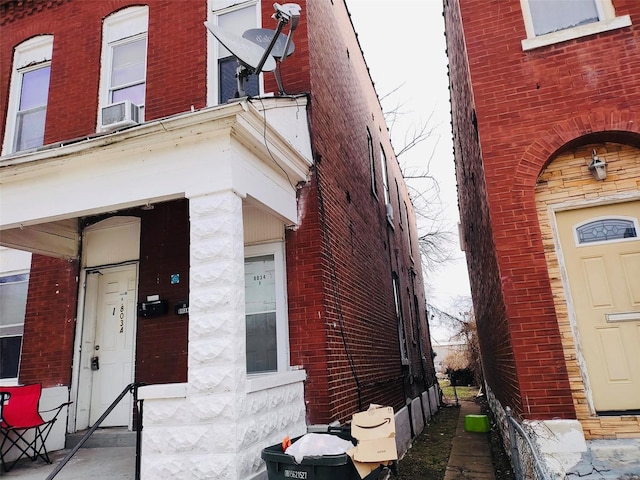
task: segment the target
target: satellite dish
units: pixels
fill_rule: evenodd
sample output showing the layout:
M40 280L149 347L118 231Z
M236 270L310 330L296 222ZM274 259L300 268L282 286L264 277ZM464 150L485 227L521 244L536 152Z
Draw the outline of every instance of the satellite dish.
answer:
M242 64L254 70L258 67L263 59L265 51L260 45L235 34L222 29L211 22L204 22L206 27L224 47L228 49ZM272 55L268 55L260 71L270 72L276 69L276 63Z
M266 50L269 47L274 36L277 32L275 30L260 28L246 30L241 36ZM277 59L286 58L294 52L295 47L292 41L289 41L289 45L285 56L284 51L287 44L287 35L283 33L279 34L271 52L271 55Z

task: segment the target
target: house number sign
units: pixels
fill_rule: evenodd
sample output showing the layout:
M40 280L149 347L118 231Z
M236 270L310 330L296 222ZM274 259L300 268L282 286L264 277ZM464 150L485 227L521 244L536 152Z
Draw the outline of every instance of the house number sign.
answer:
M124 327L125 311L124 300L125 299L121 298L120 306L118 311L119 317L119 324L118 322L119 333L124 333ZM112 316L116 317L116 309L114 306L113 312Z

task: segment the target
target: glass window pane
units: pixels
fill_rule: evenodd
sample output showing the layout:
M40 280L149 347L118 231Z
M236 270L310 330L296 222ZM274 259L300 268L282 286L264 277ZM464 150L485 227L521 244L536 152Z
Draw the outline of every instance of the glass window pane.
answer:
M18 373L23 329L26 308L29 274L19 274L10 276L0 277L0 378L16 378Z
M10 276L0 277L0 327L5 327L9 325L23 324L25 315L28 289L28 274L19 274Z
M276 325L276 312L246 315L246 326L247 330L246 341L247 369L247 373L273 372L277 370L277 348Z
M19 112L17 116L16 135L16 151L25 150L31 148L35 148L43 145L46 116L46 106L36 109L24 112Z
M529 4L535 35L541 35L599 21L595 0L529 0Z
M236 74L237 62L235 57L228 57L219 61L220 96L219 103L225 103L229 100L237 97L237 91L238 93ZM250 75L245 86L245 93L249 96L257 96L259 93L258 76L254 75Z
M247 372L252 373L272 371L277 371L276 301L275 266L274 254L245 259L245 293L246 329Z
M50 75L50 66L46 66L35 70L28 71L23 73L22 78L21 92L19 110L22 111L33 108L47 105Z
M20 336L8 337L0 338L0 379L15 378L18 376L18 371L22 339L21 335Z
M112 88L133 83L141 82L145 80L146 58L146 39L142 38L137 40L114 46L113 49L112 68L111 83Z
M389 204L390 202L389 188L387 170L387 161L384 149L380 145L380 157L382 174L383 186L384 199L386 204Z
M633 221L625 219L603 219L587 223L576 228L579 244L616 240L627 238L637 238L637 231Z
M112 92L112 103L128 100L137 105L143 105L145 102L145 84L143 83L141 84L135 85L116 90Z
M256 27L256 9L255 5L250 7L241 9L224 14L218 16L218 26L227 31L232 32L239 36L247 30ZM218 57L221 58L232 55L221 43L217 42L219 50L218 51Z

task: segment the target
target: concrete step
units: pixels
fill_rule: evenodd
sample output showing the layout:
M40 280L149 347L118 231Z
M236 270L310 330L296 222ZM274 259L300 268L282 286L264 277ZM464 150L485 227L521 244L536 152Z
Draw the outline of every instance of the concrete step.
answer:
M112 428L100 428L95 431L82 446L82 448L124 447L135 447L136 443L136 431L130 431L125 427L114 427ZM65 449L73 449L81 440L87 431L80 431L72 434L67 434L65 444Z
M567 476L568 479L592 480L635 480L640 480L640 439L618 439L616 440L593 440L587 441L588 451L583 454L581 461L572 467Z
M633 473L640 474L640 439L636 438L627 438L615 440L591 440L586 442L592 457L596 460L612 467L612 469L620 469L625 470L629 468L633 469Z

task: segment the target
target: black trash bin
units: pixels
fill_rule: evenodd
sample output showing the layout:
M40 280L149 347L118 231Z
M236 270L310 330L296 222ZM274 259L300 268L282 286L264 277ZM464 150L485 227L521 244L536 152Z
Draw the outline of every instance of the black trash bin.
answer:
M350 458L347 454L315 456L305 456L300 464L296 463L294 457L284 453L281 443L262 449L261 457L266 463L268 476L268 480L286 480L293 479L316 480L361 480L359 475ZM326 435L337 435L344 439L354 441L348 433L338 432L331 432ZM380 471L380 466L363 480L374 479ZM301 437L296 437L292 442L296 441Z

